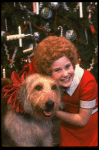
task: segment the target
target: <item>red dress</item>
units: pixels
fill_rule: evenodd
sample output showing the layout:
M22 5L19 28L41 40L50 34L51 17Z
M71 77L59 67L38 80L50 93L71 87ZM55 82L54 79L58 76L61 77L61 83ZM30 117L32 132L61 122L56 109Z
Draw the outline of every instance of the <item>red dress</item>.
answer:
M79 113L79 109L80 107L86 109L94 108L93 109L92 114L87 124L83 127L78 126L62 121L60 130L61 130L60 146L73 146L71 147L78 146L98 146L98 109L97 105L98 99L98 89L96 81L92 74L86 70L81 68L81 67L76 66L75 71L74 79L73 80L71 86L64 91L64 94L62 98L63 102L67 105L66 106L65 108L66 112L75 113Z

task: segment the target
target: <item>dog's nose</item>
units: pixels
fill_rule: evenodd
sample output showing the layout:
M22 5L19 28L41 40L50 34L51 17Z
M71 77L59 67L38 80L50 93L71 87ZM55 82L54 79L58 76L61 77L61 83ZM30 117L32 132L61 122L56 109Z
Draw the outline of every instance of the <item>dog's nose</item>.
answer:
M45 104L48 110L49 109L53 109L54 105L54 102L52 100L48 100Z

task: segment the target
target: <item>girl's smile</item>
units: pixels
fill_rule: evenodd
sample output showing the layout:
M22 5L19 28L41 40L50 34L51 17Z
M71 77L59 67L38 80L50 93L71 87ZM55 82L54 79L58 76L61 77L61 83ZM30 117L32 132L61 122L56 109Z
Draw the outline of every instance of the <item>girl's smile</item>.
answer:
M71 62L66 56L62 56L62 57L53 62L51 67L52 71L52 76L61 86L65 87L69 87L71 85L74 75L74 70L73 66Z

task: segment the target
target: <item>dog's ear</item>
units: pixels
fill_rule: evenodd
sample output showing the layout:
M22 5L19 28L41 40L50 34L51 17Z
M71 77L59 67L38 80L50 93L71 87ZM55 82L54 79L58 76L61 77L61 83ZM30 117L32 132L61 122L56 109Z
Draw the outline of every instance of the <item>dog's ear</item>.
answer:
M21 85L19 90L17 94L17 98L20 99L20 102L23 107L24 103L24 102L27 96L26 83L27 82L23 82Z
M31 104L29 100L28 99L28 95L29 97L28 93L28 89L27 84L28 84L26 80L24 81L23 82L20 87L20 91L19 89L17 96L18 94L17 98L20 99L20 103L25 112L33 115L33 112Z

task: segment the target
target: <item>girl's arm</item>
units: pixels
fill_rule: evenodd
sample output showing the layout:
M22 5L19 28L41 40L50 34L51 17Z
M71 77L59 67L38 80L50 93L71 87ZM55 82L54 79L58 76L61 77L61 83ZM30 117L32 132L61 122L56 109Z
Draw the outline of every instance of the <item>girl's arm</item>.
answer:
M86 109L80 108L79 114L70 113L62 111L56 111L56 114L55 115L59 118L63 120L68 123L80 126L85 126L87 123L92 113L92 110L94 109Z

